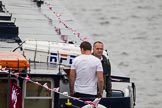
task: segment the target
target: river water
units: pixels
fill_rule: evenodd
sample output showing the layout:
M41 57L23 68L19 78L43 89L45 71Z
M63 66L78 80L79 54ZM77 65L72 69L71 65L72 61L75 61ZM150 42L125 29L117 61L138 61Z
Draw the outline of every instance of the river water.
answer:
M93 38L95 40L99 40L104 42L105 46L109 53L110 59L112 61L116 64L119 69L127 75L130 76L132 81L135 82L137 89L137 97L136 108L162 108L162 63L161 65L162 59L162 29L161 31L162 25L162 0L60 0L64 6L68 9L85 29Z
M105 49L107 49L109 53L110 60L114 63L119 70L130 77L132 82L135 82L137 90L137 95L136 108L162 108L162 67L161 63L162 59L162 29L162 0L58 0L50 0L55 4L56 1L61 3L65 7L66 7L73 16L84 29L85 31L79 33L87 32L93 41L100 40L105 44ZM45 39L51 40L59 37L52 38L56 33L50 31L54 31L53 24L51 27L51 20L46 13L47 9L38 10L33 3L29 0L2 0L6 5L6 6L13 14L17 18L16 23L19 27L19 35L22 39L27 38L35 37L35 39ZM74 28L79 24L75 23ZM0 46L3 45L1 41Z

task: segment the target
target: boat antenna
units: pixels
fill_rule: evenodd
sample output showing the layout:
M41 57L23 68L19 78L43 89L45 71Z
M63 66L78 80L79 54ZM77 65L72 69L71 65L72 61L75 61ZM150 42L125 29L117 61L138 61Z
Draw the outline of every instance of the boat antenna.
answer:
M18 47L16 47L16 48L11 51L14 52L19 48L20 48L21 52L23 50L22 46L25 42L24 40L21 44L19 43L18 42Z

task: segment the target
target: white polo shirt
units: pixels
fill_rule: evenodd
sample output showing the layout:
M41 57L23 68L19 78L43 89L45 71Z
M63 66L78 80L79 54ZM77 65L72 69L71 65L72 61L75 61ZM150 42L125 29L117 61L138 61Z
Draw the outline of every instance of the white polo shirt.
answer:
M75 58L71 66L71 69L75 69L76 71L76 76L74 86L74 92L77 92L86 94L97 95L97 71L102 71L103 73L103 70L101 62L98 58L92 55L83 55L85 54L81 55Z

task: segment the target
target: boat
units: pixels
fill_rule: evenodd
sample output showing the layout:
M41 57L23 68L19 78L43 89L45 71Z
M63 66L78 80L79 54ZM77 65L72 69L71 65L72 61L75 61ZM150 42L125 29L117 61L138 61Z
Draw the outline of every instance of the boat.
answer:
M26 40L21 46L23 51L24 58L20 57L20 55L15 52L11 52L7 54L5 53L1 54L0 59L1 69L0 74L0 79L1 85L5 85L0 87L1 93L0 95L7 95L7 90L10 86L8 88L8 80L9 80L21 88L22 100L22 108L32 108L36 107L45 108L43 107L50 108L63 108L67 107L67 99L70 104L70 108L83 107L87 105L87 103L85 103L87 100L92 102L96 99L89 99L87 98L80 100L74 98L69 96L68 78L69 68L73 60L76 56L80 55L79 46L74 44L62 43L43 41L36 41ZM111 78L114 85L116 84L122 88L115 89L115 85L112 92L112 97L106 97L105 93L100 101L99 104L105 107L110 108L133 108L135 104L135 84L132 82L130 82L130 78L126 77L118 76L113 76L112 74ZM7 104L6 98L1 98L1 102L4 102L4 104L1 104L1 108L5 108ZM16 69L10 66L14 65L9 65L11 60L6 63L3 63L10 58L13 59L11 63L15 63ZM26 61L26 65L21 66L17 64L21 64L21 59ZM59 92L53 91L54 88L59 88ZM22 71L23 67L27 67L26 71ZM19 73L19 77L15 77L15 73ZM25 79L28 74L30 80ZM13 68L10 71L10 67ZM6 60L1 60L2 58ZM30 62L30 67L29 65Z
M129 77L114 72L113 70L112 73L111 79L112 81L112 97L106 97L106 94L104 93L102 98L97 98L93 99L91 98L87 98L81 99L69 96L69 82L68 77L71 63L76 56L80 55L80 51L79 46L76 42L72 41L61 42L41 39L26 40L21 37L19 38L20 42L11 37L15 33L17 38L19 34L23 35L23 33L18 33L18 28L16 24L11 21L11 19L7 19L4 21L0 21L0 25L9 27L11 26L15 28L15 30L13 34L11 31L7 32L5 28L2 33L6 34L12 38L9 38L15 41L3 41L7 39L3 38L0 47L0 99L1 105L0 103L0 108L37 108L35 107L44 108L94 108L92 107L101 108L134 108L136 100L136 92L135 83L131 81ZM107 51L104 51L104 56L108 57Z

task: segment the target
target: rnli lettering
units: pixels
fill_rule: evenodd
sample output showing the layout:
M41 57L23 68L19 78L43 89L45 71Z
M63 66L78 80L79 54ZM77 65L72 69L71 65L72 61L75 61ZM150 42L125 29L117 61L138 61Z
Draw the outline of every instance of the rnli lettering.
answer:
M74 55L70 55L69 65L70 64L72 64L73 60L76 56Z
M72 64L73 60L76 56L74 55L60 54L59 55L56 53L51 53L50 56L50 63L58 63L69 65ZM59 61L60 62L58 62L58 61Z
M51 53L50 58L50 63L57 63L57 53Z

